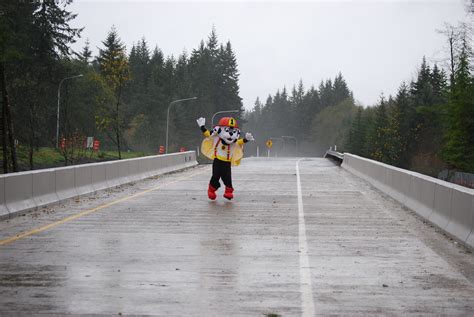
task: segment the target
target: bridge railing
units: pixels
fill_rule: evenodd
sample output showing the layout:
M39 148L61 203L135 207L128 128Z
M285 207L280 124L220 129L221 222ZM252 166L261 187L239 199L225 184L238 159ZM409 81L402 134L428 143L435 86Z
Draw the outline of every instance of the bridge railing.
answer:
M38 170L0 175L0 219L7 218L19 213L74 197L140 180L169 172L196 165L196 155L194 151L144 157L99 163L88 164L57 168Z
M474 190L440 180L414 172L402 169L347 153L345 153L342 165L343 168L364 179L380 190L414 211L421 216L470 247L474 247Z
M337 148L334 150L333 151L332 147L328 150L327 150L324 156L325 158L329 158L335 160L339 162L342 162L344 158L344 153L337 152L336 150Z

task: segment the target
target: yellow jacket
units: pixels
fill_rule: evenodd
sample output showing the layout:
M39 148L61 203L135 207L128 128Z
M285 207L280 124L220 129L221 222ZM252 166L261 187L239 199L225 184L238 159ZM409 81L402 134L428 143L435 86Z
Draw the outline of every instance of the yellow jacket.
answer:
M205 138L202 142L201 146L201 150L202 154L212 160L216 158L222 161L229 162L234 166L238 166L243 156L243 148L244 140L239 138L236 142L229 145L223 144L220 138L216 135L212 136L207 129L204 133Z

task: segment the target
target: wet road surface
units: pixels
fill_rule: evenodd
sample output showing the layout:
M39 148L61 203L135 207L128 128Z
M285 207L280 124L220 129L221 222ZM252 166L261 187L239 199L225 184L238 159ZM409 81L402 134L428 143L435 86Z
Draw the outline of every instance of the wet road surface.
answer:
M207 200L206 190L211 171L210 166L203 166L68 202L47 210L0 222L0 316L21 312L29 314L83 314L191 316L263 316L276 313L283 316L342 315L474 315L474 258L473 254L361 180L325 159L261 159L247 159L238 167L232 169L236 200L229 202L222 197L222 187L216 202Z

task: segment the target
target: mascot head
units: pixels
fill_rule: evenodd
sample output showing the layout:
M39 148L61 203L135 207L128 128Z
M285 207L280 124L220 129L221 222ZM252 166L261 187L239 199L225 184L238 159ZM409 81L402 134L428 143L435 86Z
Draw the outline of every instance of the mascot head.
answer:
M217 125L213 129L213 134L218 135L221 140L227 144L231 144L236 142L240 136L240 130L238 127L237 121L231 117L224 117L219 120Z

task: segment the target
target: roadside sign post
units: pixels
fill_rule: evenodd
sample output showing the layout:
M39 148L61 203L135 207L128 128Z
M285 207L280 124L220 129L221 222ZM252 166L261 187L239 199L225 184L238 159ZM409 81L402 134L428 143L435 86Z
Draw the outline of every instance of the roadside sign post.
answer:
M268 149L267 153L267 157L270 157L270 150L273 144L272 140L268 140L266 143L267 149Z
M93 148L94 138L92 137L87 137L86 140L86 149L89 150Z

